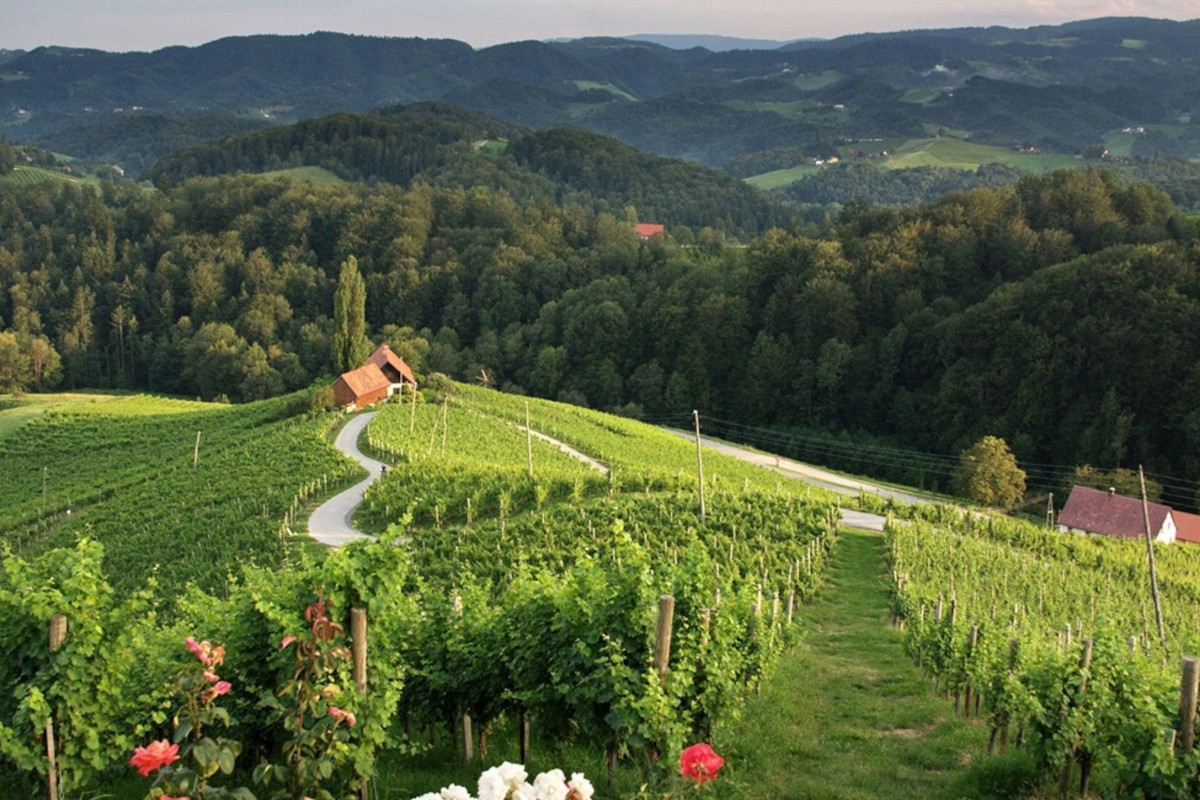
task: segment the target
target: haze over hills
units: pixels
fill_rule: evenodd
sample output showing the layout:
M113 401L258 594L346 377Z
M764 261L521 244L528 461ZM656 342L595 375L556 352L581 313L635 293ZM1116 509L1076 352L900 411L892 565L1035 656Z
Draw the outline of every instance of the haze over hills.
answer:
M622 37L634 41L643 41L683 50L699 47L715 52L722 52L732 50L773 50L797 40L750 39L729 36L698 34L635 34Z
M206 115L279 124L341 111L361 112L402 102L440 99L514 123L535 126L574 125L605 133L644 150L725 168L738 159L755 157L764 172L813 162L848 144L947 135L986 145L1071 155L1097 145L1128 157L1200 157L1200 22L1110 18L1025 29L990 27L853 35L825 41L797 41L771 50L715 50L728 40L712 39L709 47L672 48L683 41L591 38L560 42L516 42L480 49L452 40L378 38L324 32L301 36L237 36L194 47L172 47L150 53L116 53L52 47L39 48L0 64L0 129L8 139L54 144L73 130L77 147L96 126L134 117ZM68 154L95 156L85 146Z

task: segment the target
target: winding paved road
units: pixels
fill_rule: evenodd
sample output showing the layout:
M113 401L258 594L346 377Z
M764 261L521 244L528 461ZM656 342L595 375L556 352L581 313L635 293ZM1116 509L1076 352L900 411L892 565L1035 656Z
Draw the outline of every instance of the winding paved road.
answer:
M365 479L335 496L315 509L308 520L309 534L317 542L334 547L359 539L375 539L368 534L355 530L352 524L353 511L361 504L366 488L380 477L384 464L363 454L357 447L359 436L377 412L369 412L352 418L336 436L335 446L358 461L369 472ZM849 496L856 496L865 491L909 503L926 502L924 497L858 481L804 464L702 437L700 442L706 447L747 462L757 464L787 477L803 481ZM850 527L881 531L885 517L851 509L842 509L842 523ZM603 466L560 442L535 431L534 435L589 463L593 468L607 472ZM694 434L679 430L669 431L683 438L692 439Z
M376 412L370 412L354 417L344 426L335 439L335 446L358 461L369 473L365 479L335 496L315 509L309 518L309 535L315 540L328 546L337 547L358 539L374 539L374 537L354 529L351 521L354 510L361 504L366 488L379 478L384 464L365 455L358 449L357 440Z
M702 445L735 458L765 467L781 475L849 496L856 497L865 492L893 498L904 503L923 503L928 501L926 497L864 482L798 462L740 447L701 436ZM850 527L878 531L882 531L885 518L879 515L850 509L842 509L842 523ZM671 433L694 442L694 434L683 430L667 429Z

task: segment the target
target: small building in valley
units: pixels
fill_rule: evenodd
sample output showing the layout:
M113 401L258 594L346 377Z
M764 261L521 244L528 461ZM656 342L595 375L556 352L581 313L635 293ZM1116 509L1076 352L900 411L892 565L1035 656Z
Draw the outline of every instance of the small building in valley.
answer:
M1059 530L1113 536L1120 538L1138 538L1146 536L1142 501L1137 499L1118 494L1112 489L1106 491L1075 485L1058 518ZM1156 503L1148 503L1151 536L1158 542L1174 542L1177 537L1177 528L1171 507Z
M390 385L389 381L380 368L374 364L369 363L364 366L344 373L337 378L333 385L334 398L337 405L356 411L388 397Z
M665 234L665 226L661 224L641 223L636 225L636 232L644 241L656 236L661 236Z
M406 383L415 390L418 384L409 365L385 344L374 350L363 366L340 375L332 385L336 404L352 411L356 411L387 398L400 391Z
M380 369L388 380L390 385L389 396L402 388L405 383L416 388L416 381L410 366L384 343L375 350L367 360L366 364L373 364Z

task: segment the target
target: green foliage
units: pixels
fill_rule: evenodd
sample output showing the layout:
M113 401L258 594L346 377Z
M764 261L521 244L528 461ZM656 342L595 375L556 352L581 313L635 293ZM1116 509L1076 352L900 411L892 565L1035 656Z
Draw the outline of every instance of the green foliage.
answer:
M125 594L121 600L104 579L101 567L103 548L94 541L82 540L73 548L55 549L29 561L6 551L0 583L0 609L8 621L0 633L0 645L8 656L0 667L0 685L7 687L0 701L0 758L12 769L38 776L47 775L44 734L48 718L53 718L60 786L70 793L87 787L107 765L122 762L140 736L152 730L168 699L162 676L171 669L146 589ZM54 615L66 616L67 628L63 646L51 652L47 632Z
M961 454L959 471L955 474L955 490L964 497L983 504L1010 510L1019 504L1025 492L1025 472L1018 467L1016 459L1002 438L985 436Z
M342 265L337 288L334 294L334 320L333 347L335 368L342 373L362 367L371 351L371 344L366 335L365 312L366 292L364 283L354 256L350 256Z
M1102 796L1188 797L1196 791L1195 756L1172 752L1167 731L1176 726L1179 696L1178 659L1163 654L1191 653L1196 645L1194 607L1200 592L1200 559L1186 548L1164 548L1157 558L1167 637L1167 652L1147 635L1144 543L1062 533L1003 518L984 519L966 512L930 510L914 513L937 521L896 522L888 525L897 585L896 610L906 621L909 651L949 690L959 695L970 684L980 695L994 735L1006 730L1022 730L1020 742L1042 779L1058 777L1069 757L1094 766L1094 782ZM1092 645L1089 669L1081 668L1082 641ZM971 627L978 633L975 647L968 645ZM934 609L943 608L940 622Z
M138 396L94 404L80 404L34 419L4 439L0 478L8 489L0 497L0 530L6 543L22 554L32 555L72 544L82 534L104 543L106 569L118 590L128 593L157 576L157 594L172 599L188 581L216 592L242 560L279 564L287 552L285 519L298 501L325 485L336 486L358 469L321 437L329 421L291 416L303 408L303 397L284 397L243 407L218 406ZM198 465L192 468L198 430L200 437Z

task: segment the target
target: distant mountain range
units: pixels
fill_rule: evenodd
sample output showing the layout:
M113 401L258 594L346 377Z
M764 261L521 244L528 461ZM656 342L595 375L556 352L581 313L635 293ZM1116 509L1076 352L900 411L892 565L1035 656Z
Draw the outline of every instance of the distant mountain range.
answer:
M360 112L414 101L437 100L527 127L576 126L607 134L647 152L683 158L748 174L747 158L759 172L810 163L861 140L863 151L886 151L888 143L938 135L1008 148L1069 155L1096 147L1126 156L1200 156L1200 23L1131 18L1107 18L1025 29L990 27L869 34L782 43L715 37L636 36L551 42L515 42L477 50L455 40L383 38L337 34L232 37L196 47L170 47L150 53L117 53L58 47L0 54L0 135L89 159L119 158L142 169L172 149L259 126L271 126L341 112Z
M622 38L656 44L675 49L683 50L697 48L703 48L713 52L724 52L732 50L773 50L799 40L779 40L751 39L718 35L656 34L634 34Z

